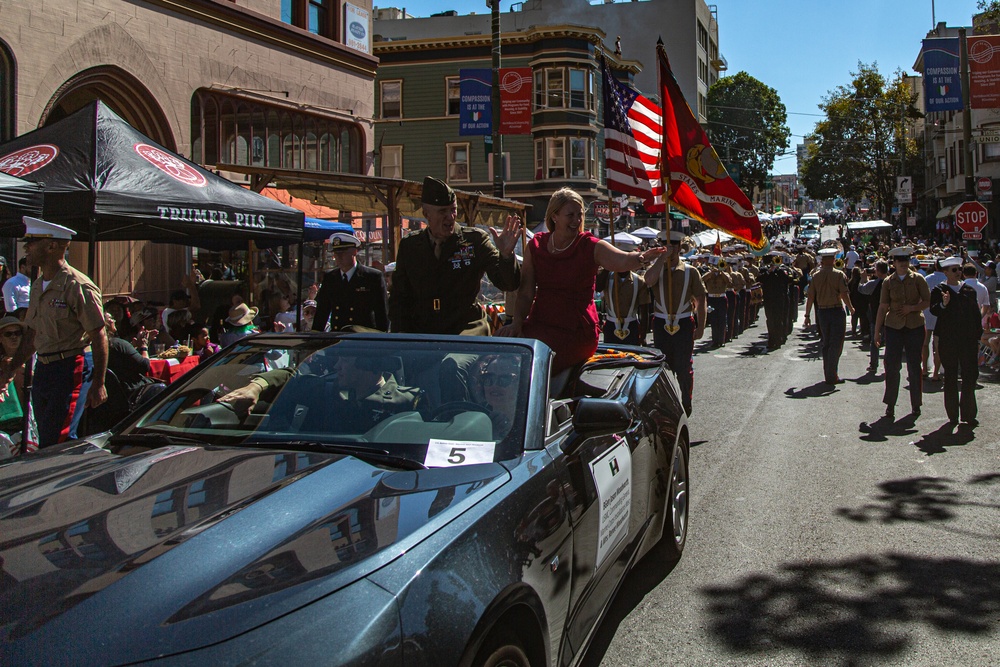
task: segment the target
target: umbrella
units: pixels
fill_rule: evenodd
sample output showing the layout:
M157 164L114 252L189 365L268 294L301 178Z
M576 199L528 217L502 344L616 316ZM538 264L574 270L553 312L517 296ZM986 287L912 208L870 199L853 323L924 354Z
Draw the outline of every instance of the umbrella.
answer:
M635 245L640 245L643 241L643 239L627 232L617 232L613 237L611 236L604 237L603 240L612 243L625 243Z
M170 151L135 130L100 101L95 101L60 121L21 136L0 147L0 171L45 185L43 218L70 227L82 235L77 239L86 241L151 239L194 244L196 239L238 239L249 240L282 238L295 244L302 236L304 214L231 182Z
M354 234L353 225L346 223L306 217L304 224L305 229L304 236L304 240L310 242L323 241L330 237L333 233L340 232L345 232L350 234Z
M659 230L646 226L629 232L633 235L642 239L653 239L658 237Z

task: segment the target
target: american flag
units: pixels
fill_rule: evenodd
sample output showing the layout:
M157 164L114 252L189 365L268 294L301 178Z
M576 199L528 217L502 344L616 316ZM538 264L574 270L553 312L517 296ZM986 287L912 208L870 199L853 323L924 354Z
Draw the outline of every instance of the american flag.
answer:
M602 59L605 138L605 153L607 184L610 191L641 197L647 210L663 210L664 200L664 189L660 177L660 154L662 138L661 123L661 109L650 100L617 81Z

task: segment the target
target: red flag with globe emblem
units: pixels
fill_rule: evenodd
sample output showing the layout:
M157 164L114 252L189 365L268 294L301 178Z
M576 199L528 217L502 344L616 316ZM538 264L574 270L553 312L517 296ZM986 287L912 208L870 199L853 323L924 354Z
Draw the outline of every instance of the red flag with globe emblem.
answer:
M762 250L768 245L755 209L746 195L730 177L704 131L687 104L670 68L662 40L658 40L657 46L663 125L661 150L662 172L670 203L685 214L713 228L720 229L746 242L755 249Z

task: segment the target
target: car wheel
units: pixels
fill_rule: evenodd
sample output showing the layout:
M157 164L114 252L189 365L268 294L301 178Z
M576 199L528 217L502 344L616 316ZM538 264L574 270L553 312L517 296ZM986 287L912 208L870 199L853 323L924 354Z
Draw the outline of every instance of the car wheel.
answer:
M485 645L480 653L481 659L476 661L476 667L531 667L531 663L522 647L516 638L506 633L496 636Z
M665 502L665 513L664 542L670 557L679 558L683 551L686 539L688 525L689 487L688 445L683 439L676 448L671 467L669 492Z

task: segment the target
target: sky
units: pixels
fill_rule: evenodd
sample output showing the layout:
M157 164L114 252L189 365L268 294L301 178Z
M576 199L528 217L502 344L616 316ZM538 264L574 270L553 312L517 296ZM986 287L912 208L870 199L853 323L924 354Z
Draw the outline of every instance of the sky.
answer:
M718 10L720 50L728 62L730 75L744 71L777 91L788 112L788 125L792 133L788 154L775 162L773 174L794 173L796 169L795 148L823 117L818 106L829 92L850 82L859 62L877 65L882 74L891 76L898 68L911 75L923 39L936 22L945 22L949 27L969 26L976 11L976 0L709 0ZM489 12L485 0L399 0L397 5L382 1L375 4L379 7L404 7L409 15L421 17L448 10L456 10L461 14ZM501 0L501 12L509 11L512 0Z

